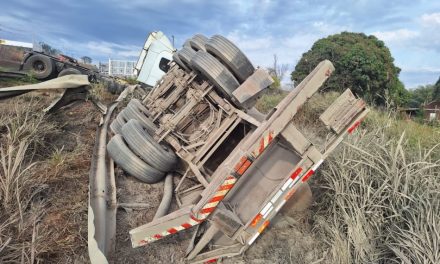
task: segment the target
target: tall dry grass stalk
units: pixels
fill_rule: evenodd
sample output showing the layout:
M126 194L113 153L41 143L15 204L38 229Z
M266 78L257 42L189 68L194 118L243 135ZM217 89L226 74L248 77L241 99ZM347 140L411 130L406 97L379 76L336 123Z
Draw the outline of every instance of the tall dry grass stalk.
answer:
M320 189L317 199L315 221L315 232L320 232L328 245L327 263L440 263L440 146L432 142L440 142L440 136L437 130L431 128L429 134L425 126L392 119L392 115L373 113L367 121L367 126L349 138L339 150L328 158L319 176L315 178L316 184ZM422 138L429 135L430 139Z
M31 101L27 103L11 105L14 109L10 109L9 113L2 116L0 127L0 131L4 131L0 137L0 249L0 263L35 263L37 254L40 249L36 242L39 237L38 230L38 222L44 213L44 203L39 197L42 192L47 189L45 175L31 173L37 163L33 161L36 150L42 143L45 136L55 131L55 126L46 120L41 111L35 110L36 103Z

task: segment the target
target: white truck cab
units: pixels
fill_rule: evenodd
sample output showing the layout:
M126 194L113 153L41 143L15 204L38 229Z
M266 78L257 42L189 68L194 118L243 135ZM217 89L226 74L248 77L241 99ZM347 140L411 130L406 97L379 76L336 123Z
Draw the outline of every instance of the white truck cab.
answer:
M145 84L150 86L154 86L159 79L168 71L169 67L168 63L172 60L172 55L175 49L169 39L165 36L163 32L159 31L154 32L150 33L145 43L135 67L134 72L137 77L137 81Z

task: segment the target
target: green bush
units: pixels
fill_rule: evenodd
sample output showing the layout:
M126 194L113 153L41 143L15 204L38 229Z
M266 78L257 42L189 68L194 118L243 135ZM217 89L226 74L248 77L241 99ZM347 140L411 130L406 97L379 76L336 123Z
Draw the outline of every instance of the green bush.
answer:
M329 90L342 92L349 87L356 94L362 97L371 104L378 105L386 105L391 103L395 105L400 105L405 103L408 99L408 95L403 85L398 78L400 69L394 65L394 60L388 48L384 45L383 41L378 40L375 36L368 36L362 33L356 33L342 32L342 33L326 37L315 42L311 49L302 56L291 75L291 79L297 83L301 82L322 60L329 59L335 66L335 71L323 87L322 90L329 91Z

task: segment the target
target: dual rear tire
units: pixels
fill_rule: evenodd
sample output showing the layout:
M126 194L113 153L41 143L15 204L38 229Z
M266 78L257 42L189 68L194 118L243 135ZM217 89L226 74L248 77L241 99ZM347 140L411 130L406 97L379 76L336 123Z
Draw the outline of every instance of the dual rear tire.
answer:
M192 70L199 72L202 76L210 81L216 88L218 92L238 107L242 108L232 95L232 92L251 75L256 70L244 53L234 44L226 38L219 35L215 35L209 39L200 34L198 34L186 41L182 49L176 52L173 56L176 63L183 69L188 72Z
M174 169L177 163L177 158L173 151L166 145L156 141L152 135L157 128L153 122L146 116L146 109L138 99L132 99L125 109L123 109L113 121L110 126L111 130L115 134L107 145L107 150L111 158L125 171L139 180L148 183L154 183L162 180L166 173Z

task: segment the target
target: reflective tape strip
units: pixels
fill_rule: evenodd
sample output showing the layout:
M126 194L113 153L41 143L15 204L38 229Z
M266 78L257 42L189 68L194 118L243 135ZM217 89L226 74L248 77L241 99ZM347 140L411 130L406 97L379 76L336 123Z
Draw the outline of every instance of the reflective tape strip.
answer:
M232 177L233 178L229 177L227 179L222 185L228 185L235 184L236 180L236 179Z
M281 189L283 191L285 191L288 187L293 181L290 177L283 185Z
M240 160L234 167L234 171L239 175L243 175L250 166L252 163L247 157L243 156Z
M270 222L267 219L258 230L251 238L248 242L249 245L251 245L265 229L268 226Z
M269 222L267 219L258 230L259 233L262 233L269 224Z
M322 159L320 159L311 169L311 170L316 171L321 164L322 164L324 160Z
M300 181L301 178L297 178L293 181L292 182L289 186L289 188L293 188L291 187L297 184L296 183Z
M290 200L290 197L294 194L295 190L296 189L291 189L293 190L290 190L287 194L284 199L286 202L289 198Z
M282 206L283 206L286 201L282 200L280 205L278 205L275 209L274 205L287 189L292 187L293 186L301 179L297 176L301 174L302 170L301 166L294 171L288 179L283 185L280 190L277 191L273 197L272 197L270 202L255 216L250 225L254 228L262 218L267 218L270 213L270 212L274 209L277 213Z
M272 203L270 202L265 205L265 206L254 218L251 223L251 226L254 227L255 227L260 220L262 218L266 218L269 214L274 208Z
M248 242L249 245L251 245L257 238L260 234L259 232L258 232L254 234Z
M347 132L350 134L360 125L363 120L364 119L362 119L357 121L349 128L348 128Z
M306 182L315 172L320 165L322 164L323 160L322 158L321 160L320 160L305 174L302 179L302 182Z
M218 193L218 196L225 196L229 191L229 189L224 189L226 190L221 190L216 193L216 196Z
M260 213L261 215L265 215L266 213L270 208L271 206L272 208L272 204L269 202L262 210Z
M207 218L215 209L218 205L224 198L229 191L231 189L232 189L235 184L237 180L236 178L232 176L228 176L223 183L217 190L215 194L213 196L202 208L197 214L196 220L200 222Z
M283 192L282 190L278 190L278 191L271 200L272 203L274 204L282 194Z
M174 234L182 230L187 229L199 224L200 223L190 218L187 222L185 222L180 225L173 227L170 228L160 233L155 234L149 237L145 237L144 239L140 241L138 245L140 246L148 244L148 243L156 241L161 239L169 235Z
M274 136L274 132L273 131L269 131L268 133L261 138L258 146L252 153L255 158L259 156L267 147L272 141Z
M254 218L251 223L251 226L254 227L257 225L260 220L261 220L262 216L259 212Z
M267 217L274 208L275 207L271 206L268 211L264 214L263 213L263 218L266 219Z
M294 171L291 175L290 178L293 180L301 173L303 169L301 168L303 167L300 167Z
M284 198L279 205L275 208L275 211L278 212L286 202L286 201Z
M236 178L232 176L228 176L211 199L208 202L199 212L196 217L191 215L189 220L177 226L168 229L160 233L154 234L153 236L144 238L140 243L140 245L143 245L153 241L155 241L160 239L171 234L174 234L182 230L187 229L199 224L205 220L215 209L218 204L222 201L227 193L234 185L236 181Z

